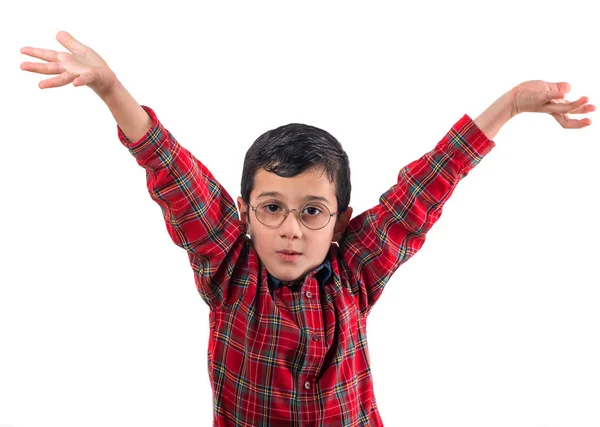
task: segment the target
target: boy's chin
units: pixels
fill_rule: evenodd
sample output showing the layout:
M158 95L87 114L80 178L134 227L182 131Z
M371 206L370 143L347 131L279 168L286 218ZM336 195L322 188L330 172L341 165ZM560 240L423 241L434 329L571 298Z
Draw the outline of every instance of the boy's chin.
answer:
M286 282L302 280L305 275L300 269L296 269L288 267L282 267L284 268L278 267L280 268L275 268L273 272L270 271L270 274L278 279L278 280Z

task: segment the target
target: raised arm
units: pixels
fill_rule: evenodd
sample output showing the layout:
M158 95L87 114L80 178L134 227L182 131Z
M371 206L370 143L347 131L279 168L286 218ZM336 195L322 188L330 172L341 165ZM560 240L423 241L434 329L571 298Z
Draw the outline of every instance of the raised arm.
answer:
M548 83L540 81L529 81L516 87L499 98L474 121L466 114L454 124L433 150L402 168L399 173L397 183L381 196L377 205L354 218L349 222L344 238L340 243L340 254L354 276L352 291L357 297L361 312L366 315L379 298L388 280L400 265L412 257L424 244L427 233L441 216L444 205L453 193L457 185L496 145L492 140L500 128L514 115L524 112L543 112L552 115L563 128L583 128L592 122L587 118L579 120L569 118L567 114L587 113L595 110L585 96L574 102L564 102L564 94L571 89L567 83Z
M211 308L215 308L231 299L240 296L241 288L229 289L229 279L235 263L245 241L242 224L239 220L234 202L205 166L186 150L160 122L152 109L139 105L119 81L103 59L95 51L76 40L68 33L62 31L57 34L57 40L71 53L28 47L21 48L22 53L46 61L42 63L23 62L20 69L40 74L58 75L39 82L39 87L43 89L60 87L71 83L75 86L88 86L102 99L110 110L117 123L118 137L146 172L147 188L151 198L160 206L168 232L174 243L187 251L200 294Z

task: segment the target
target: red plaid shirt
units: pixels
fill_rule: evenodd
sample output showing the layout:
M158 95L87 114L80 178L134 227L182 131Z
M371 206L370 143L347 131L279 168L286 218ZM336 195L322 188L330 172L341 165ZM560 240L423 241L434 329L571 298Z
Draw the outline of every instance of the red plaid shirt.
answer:
M270 277L247 236L233 200L205 166L180 144L158 120L153 110L143 106L154 122L151 128L140 141L130 142L118 127L119 139L145 170L150 197L160 206L169 233L174 243L186 250L200 295L210 308L210 335L208 349L208 370L213 392L214 426L265 426L383 426L374 395L366 334L366 318L393 272L422 247L428 231L441 215L443 206L459 182L495 146L466 114L458 120L432 151L401 169L396 184L382 194L377 205L350 220L345 235L338 245L332 244L326 260L307 275L302 283L293 287L285 286Z

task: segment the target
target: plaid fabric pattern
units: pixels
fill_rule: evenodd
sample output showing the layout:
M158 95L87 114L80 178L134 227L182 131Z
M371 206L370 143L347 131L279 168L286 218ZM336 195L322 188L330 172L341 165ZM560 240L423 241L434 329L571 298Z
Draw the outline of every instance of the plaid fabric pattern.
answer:
M234 201L206 167L181 145L161 123L151 107L142 106L153 120L152 128L138 141L129 141L117 126L118 138L145 170L148 194L161 208L167 230L174 243L186 250L200 296L210 308L209 322L208 371L213 393L213 425L246 427L267 426L351 427L384 425L375 400L366 335L367 317L393 273L423 246L427 233L441 215L443 206L459 183L496 144L485 136L467 114L459 119L432 150L401 169L396 183L380 196L378 204L351 219L340 245L332 244L325 262L310 272L299 286L269 286L269 276L246 234Z

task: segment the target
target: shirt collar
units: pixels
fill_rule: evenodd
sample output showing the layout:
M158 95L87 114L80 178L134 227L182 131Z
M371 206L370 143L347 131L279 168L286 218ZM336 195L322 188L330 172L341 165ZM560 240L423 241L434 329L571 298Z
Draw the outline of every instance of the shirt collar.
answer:
M322 290L327 280L331 277L332 273L331 265L330 261L326 258L321 265L320 265L315 273L315 277L317 280ZM268 273L268 286L270 291L273 291L277 289L281 286L288 286L294 284L298 284L303 281L289 282L285 282L278 279Z

